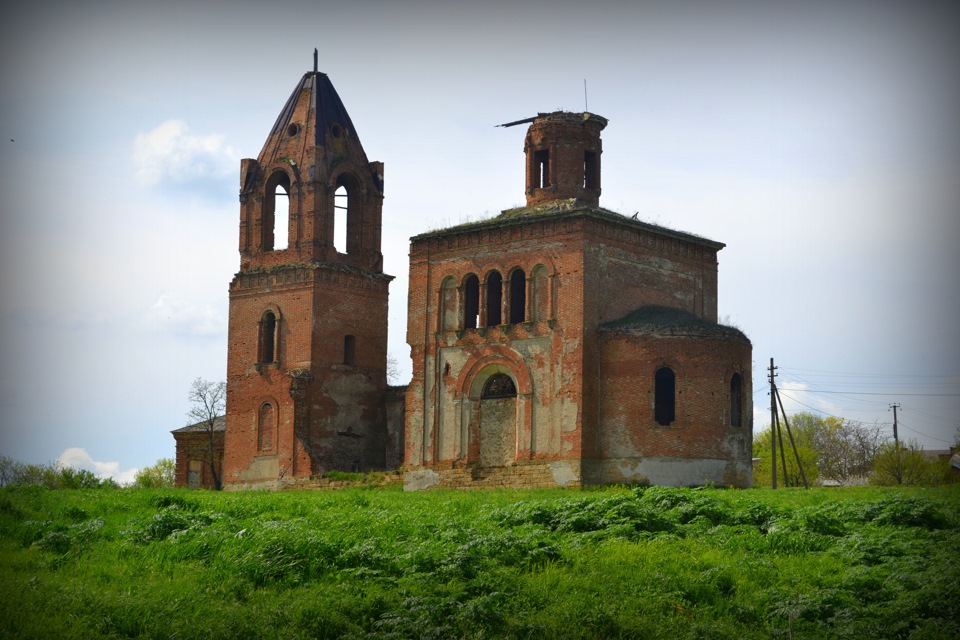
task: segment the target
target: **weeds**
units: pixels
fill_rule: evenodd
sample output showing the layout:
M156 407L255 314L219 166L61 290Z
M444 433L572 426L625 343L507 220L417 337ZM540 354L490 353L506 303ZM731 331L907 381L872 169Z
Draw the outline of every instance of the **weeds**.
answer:
M688 490L657 487L580 492L546 491L406 494L360 487L333 492L227 494L168 490L89 490L72 492L23 487L0 491L0 637L257 637L267 629L278 637L359 638L528 638L533 637L766 638L955 637L960 625L960 512L957 489L920 490L886 489L787 491Z

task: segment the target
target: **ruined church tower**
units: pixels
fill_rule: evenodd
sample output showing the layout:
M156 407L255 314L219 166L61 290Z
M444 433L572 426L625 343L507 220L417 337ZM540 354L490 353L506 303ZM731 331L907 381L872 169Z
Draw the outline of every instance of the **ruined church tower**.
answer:
M383 195L383 163L369 162L347 111L327 75L315 67L300 79L271 129L257 159L241 160L239 244L240 268L230 285L229 337L224 482L229 489L264 485L339 469L343 471L377 469L385 467L384 392L386 388L388 286L393 277L382 273L381 214Z

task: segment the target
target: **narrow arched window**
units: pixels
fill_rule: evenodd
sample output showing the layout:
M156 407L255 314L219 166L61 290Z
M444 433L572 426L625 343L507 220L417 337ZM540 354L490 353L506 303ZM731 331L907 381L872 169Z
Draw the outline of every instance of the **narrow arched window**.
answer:
M356 341L354 335L346 335L344 338L344 347L343 364L351 366L355 365L355 361L356 357L355 353L356 349Z
M472 274L466 278L463 286L464 304L464 328L469 329L474 329L478 327L479 305L479 280L477 276Z
M730 424L734 427L740 427L742 422L742 381L741 377L738 373L734 373L731 378L730 383Z
M516 387L512 379L508 375L501 373L497 373L490 377L484 385L481 395L481 399L486 399L515 397L517 394Z
M289 209L290 199L289 194L283 185L278 184L274 193L275 206L274 213L274 250L282 250L288 248L289 230Z
M502 277L499 272L493 271L487 276L486 287L486 325L490 327L502 324L502 302L503 292Z
M670 425L675 419L675 374L673 370L668 367L662 367L656 371L655 378L655 419L658 424L665 426Z
M334 195L334 219L333 242L334 247L339 253L347 253L347 222L349 207L350 194L345 184L339 183Z
M274 363L276 354L276 346L277 322L275 314L271 311L267 311L263 315L259 324L258 349L258 363Z
M268 451L273 449L275 437L275 411L272 403L266 402L261 405L258 417L258 449L262 451Z
M521 269L515 269L510 276L510 295L509 299L510 303L509 311L511 324L517 324L525 322L526 318L526 279L525 272Z
M359 181L351 173L342 173L337 178L335 185L333 209L334 213L332 242L334 247L338 252L351 254L361 250L361 207L362 191Z
M276 171L266 183L261 221L261 250L266 251L278 250L287 248L289 235L290 185L289 177L282 171Z

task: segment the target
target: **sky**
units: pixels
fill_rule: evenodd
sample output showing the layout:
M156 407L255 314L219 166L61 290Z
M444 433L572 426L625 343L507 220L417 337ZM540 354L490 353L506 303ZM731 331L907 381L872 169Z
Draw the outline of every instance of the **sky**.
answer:
M384 270L396 277L390 290L389 350L400 364L402 384L411 374L405 339L408 237L495 214L524 202L523 129L494 126L558 109L604 115L602 207L726 243L719 255L719 317L745 331L753 342L755 431L769 425L767 366L773 356L785 408L879 424L892 435L891 404L898 403L899 435L932 449L948 448L960 426L960 205L960 10L954 2L870 0L792 3L742 1L620 2L362 2L52 2L41 0L6 8L0 36L0 453L29 463L59 461L125 482L138 470L176 452L170 431L186 424L191 380L226 378L228 284L238 269L239 160L257 156L276 117L302 74L312 69L314 49L342 99L370 159L385 162Z

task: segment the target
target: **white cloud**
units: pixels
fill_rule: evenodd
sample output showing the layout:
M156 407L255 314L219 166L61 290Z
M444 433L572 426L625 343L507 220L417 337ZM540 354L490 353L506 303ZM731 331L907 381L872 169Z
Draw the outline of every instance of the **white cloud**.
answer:
M121 471L119 461L103 462L94 460L84 448L72 447L63 451L58 457L56 462L61 466L90 471L102 479L111 478L120 484L129 484L133 482L136 474L139 470L135 468Z
M182 183L214 178L223 178L236 173L238 165L238 156L231 147L224 144L222 135L214 134L204 136L191 134L186 123L175 118L164 122L152 130L145 133L139 133L134 140L132 157L136 170L137 179L143 186L155 186L165 183Z
M208 305L196 305L182 299L177 293L164 293L150 307L145 316L145 325L148 330L173 333L177 335L199 337L214 337L224 335L226 331L226 323L222 315Z

